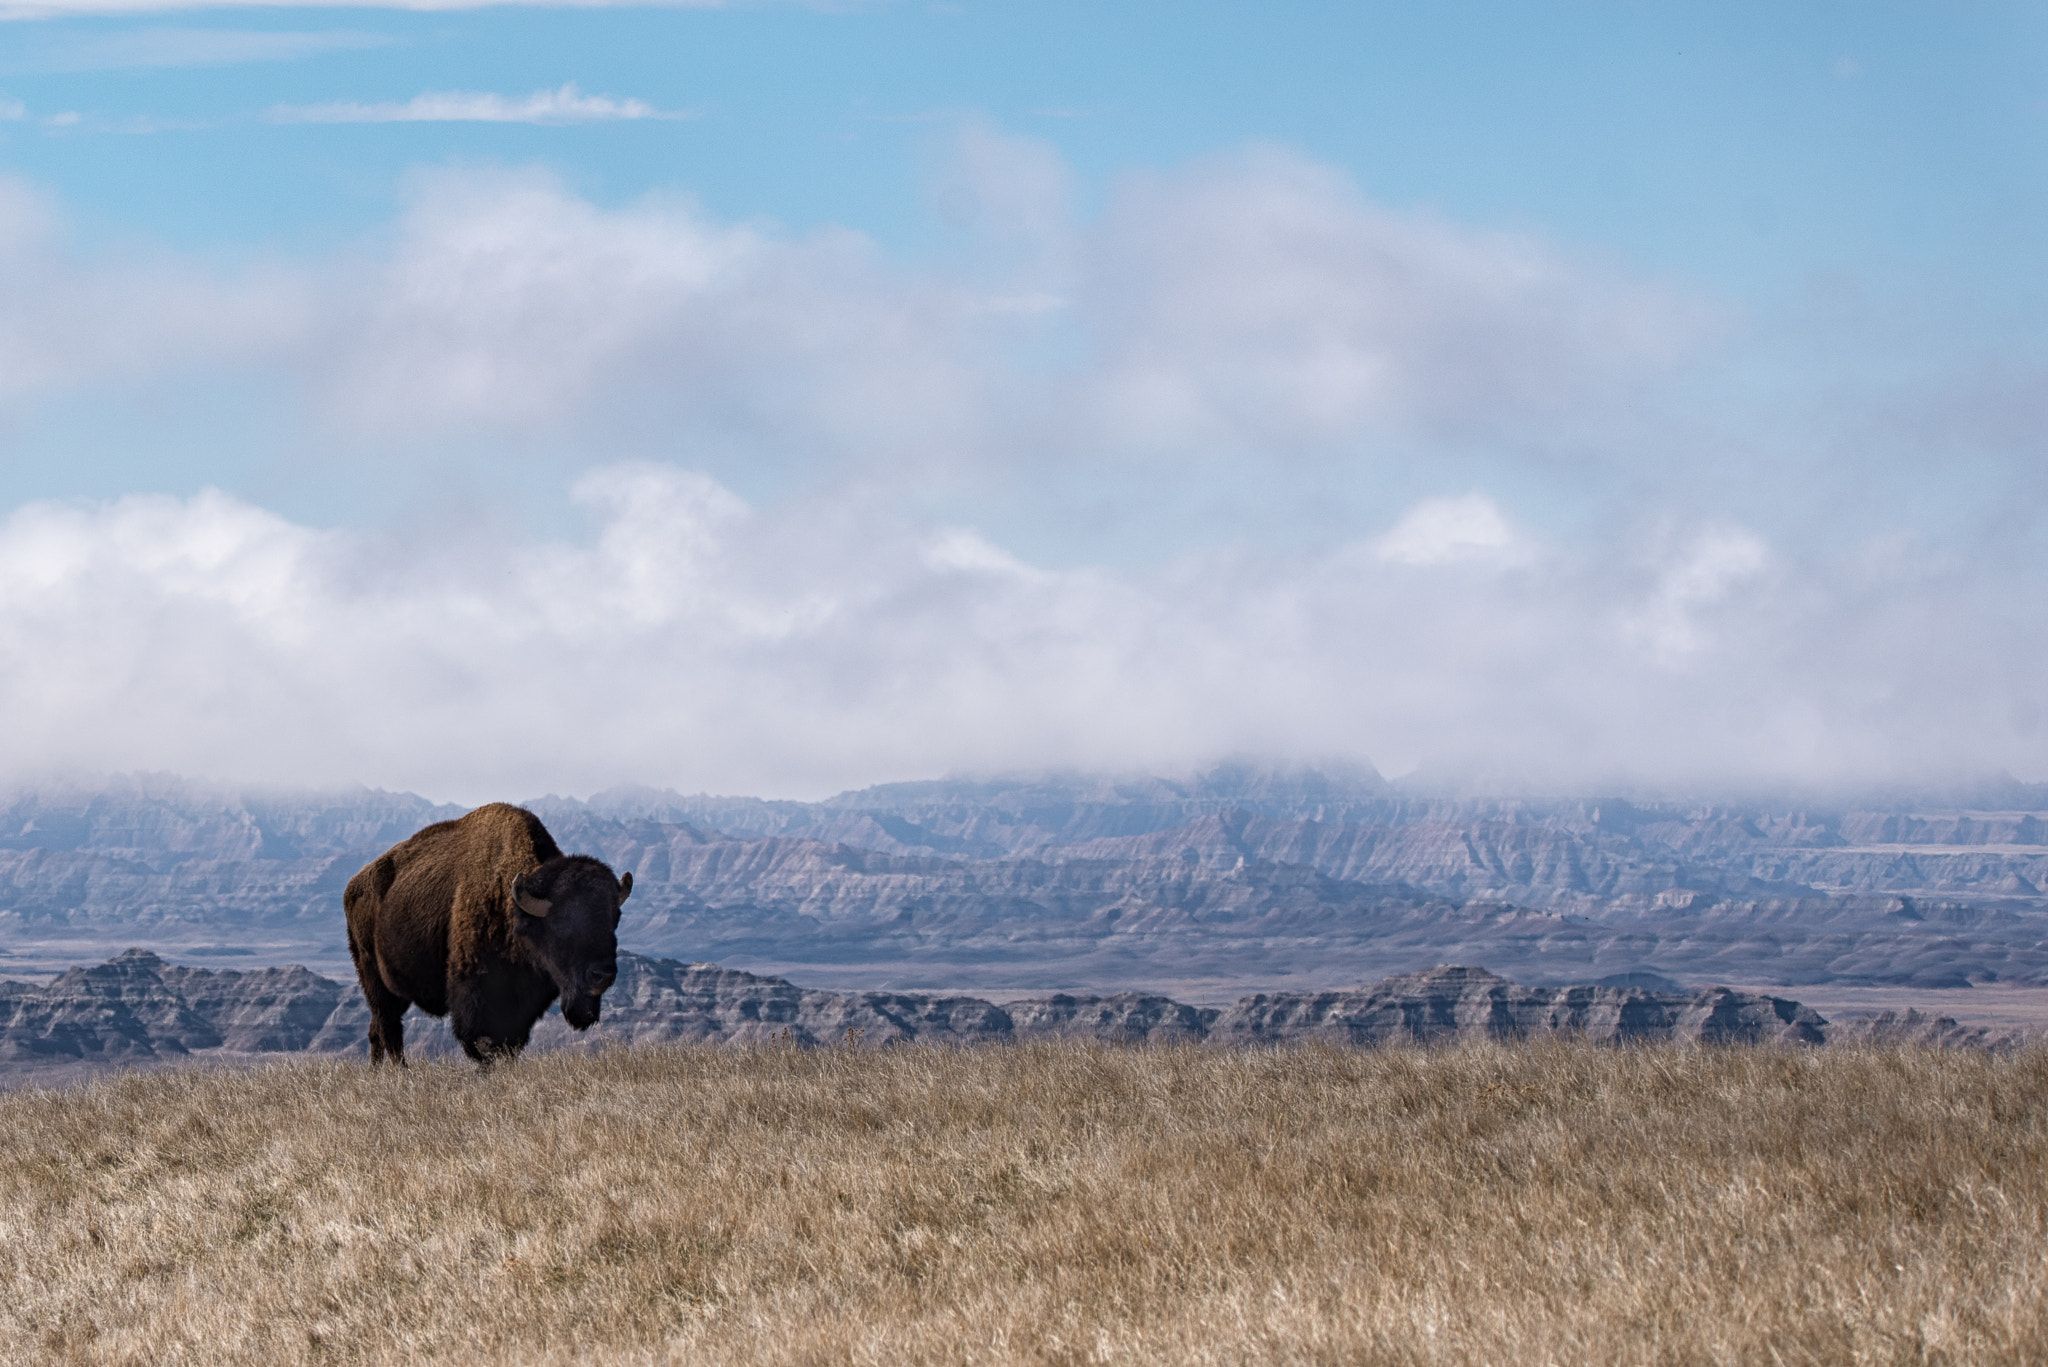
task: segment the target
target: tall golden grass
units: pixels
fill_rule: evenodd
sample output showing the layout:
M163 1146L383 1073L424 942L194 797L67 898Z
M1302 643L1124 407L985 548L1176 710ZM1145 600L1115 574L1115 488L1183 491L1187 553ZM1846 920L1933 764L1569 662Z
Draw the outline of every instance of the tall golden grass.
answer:
M2048 1359L2048 1054L1597 1047L1557 1043L1411 1050L998 1047L968 1050L655 1047L528 1059L487 1074L457 1063L375 1072L360 1064L304 1060L248 1072L139 1073L71 1090L0 1095L0 1355L10 1362L977 1363L1227 1363L2038 1362Z

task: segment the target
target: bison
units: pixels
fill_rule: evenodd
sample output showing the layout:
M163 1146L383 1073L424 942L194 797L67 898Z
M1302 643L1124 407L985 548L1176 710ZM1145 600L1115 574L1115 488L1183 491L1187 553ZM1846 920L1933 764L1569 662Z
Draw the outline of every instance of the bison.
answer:
M344 894L349 946L371 1014L368 1036L373 1063L403 1062L403 1014L410 1003L435 1016L448 1015L452 1032L470 1058L483 1062L516 1055L527 1043L533 1024L559 994L566 1021L580 1032L599 1020L601 996L616 978L616 926L633 877L615 878L607 864L585 855L565 856L535 814L509 804L489 804L458 819L430 825L373 860L349 881Z

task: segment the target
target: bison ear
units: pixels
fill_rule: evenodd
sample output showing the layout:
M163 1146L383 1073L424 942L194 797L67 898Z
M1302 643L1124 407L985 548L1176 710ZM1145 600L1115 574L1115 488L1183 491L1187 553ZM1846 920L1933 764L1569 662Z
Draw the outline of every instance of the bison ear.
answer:
M622 876L620 883L619 901L622 903L630 896L633 884L633 874L629 871Z
M515 880L514 887L515 902L521 912L537 918L545 918L551 910L553 902L535 897L525 888L524 879Z

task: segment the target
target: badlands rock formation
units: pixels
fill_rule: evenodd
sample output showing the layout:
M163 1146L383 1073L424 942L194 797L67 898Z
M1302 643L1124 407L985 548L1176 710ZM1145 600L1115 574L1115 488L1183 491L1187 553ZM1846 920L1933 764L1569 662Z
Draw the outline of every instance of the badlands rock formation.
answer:
M1334 774L1225 768L1184 780L1059 777L1017 781L889 785L812 804L636 791L534 801L565 848L594 852L637 878L621 941L635 951L792 976L818 986L1105 993L1131 988L1222 996L1257 987L1335 987L1450 962L1481 964L1524 983L1594 982L1645 971L1679 981L1960 987L1977 981L2048 982L2048 792L2012 783L1873 806L1444 798L1361 771ZM459 810L407 795L243 793L154 776L18 794L0 804L0 969L26 975L97 960L126 944L229 967L299 962L338 978L348 974L338 897L347 877L391 842Z
M592 1047L629 1042L784 1042L796 1045L974 1044L1052 1038L1247 1046L1317 1041L1354 1045L1441 1044L1482 1037L1514 1039L1564 1035L1605 1043L1658 1040L1710 1043L1822 1044L1831 1037L1827 1021L1794 1001L1717 989L1693 993L1622 987L1523 987L1479 968L1441 967L1346 991L1254 994L1227 1008L1200 1008L1150 994L1058 995L998 1003L970 996L875 992L839 993L800 988L782 979L625 953L600 1026L577 1036L552 1011L536 1032L534 1048ZM357 989L298 967L218 972L173 965L146 951L132 950L98 966L73 969L42 985L0 980L0 1071L21 1079L107 1067L181 1061L244 1062L261 1056L303 1053L363 1056L367 1016ZM429 1055L453 1051L442 1025L416 1014L409 1019L412 1048Z

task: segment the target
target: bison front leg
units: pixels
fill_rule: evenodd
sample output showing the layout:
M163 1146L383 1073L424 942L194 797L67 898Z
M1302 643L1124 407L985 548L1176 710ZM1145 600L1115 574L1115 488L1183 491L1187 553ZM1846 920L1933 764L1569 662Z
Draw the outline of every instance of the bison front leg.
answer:
M515 1058L528 1043L533 1027L555 994L554 985L542 975L515 966L493 965L471 978L450 982L449 1020L452 1032L468 1056L487 1066L494 1062Z
M457 1025L453 1031L467 1055L487 1067L498 1062L509 1062L517 1058L529 1041L532 1028L509 1018L470 1021L467 1026Z
M528 1041L531 1025L522 1025L486 992L472 991L459 994L451 1006L449 1016L451 1031L468 1057L486 1066L516 1058Z
M525 1039L509 1039L500 1034L487 1031L471 1035L457 1034L457 1038L467 1056L487 1068L501 1062L508 1063L516 1059L526 1043Z
M454 993L455 999L450 1003L449 1022L451 1032L468 1057L487 1066L499 1056L501 1048L492 1031L487 1012L474 993Z

